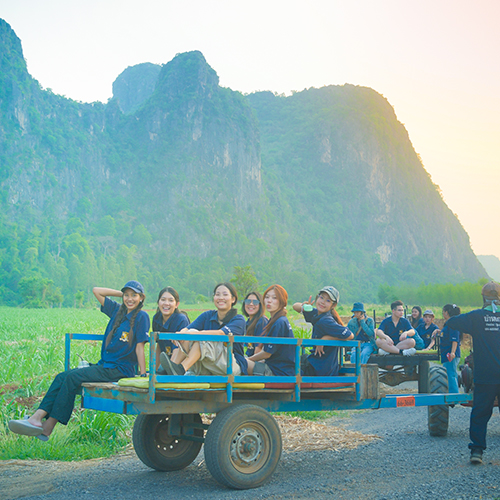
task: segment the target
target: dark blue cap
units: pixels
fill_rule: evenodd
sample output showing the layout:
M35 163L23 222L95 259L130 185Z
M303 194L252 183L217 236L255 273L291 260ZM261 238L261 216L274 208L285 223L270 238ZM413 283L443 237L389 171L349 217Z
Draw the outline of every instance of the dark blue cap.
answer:
M127 288L136 292L137 293L145 294L144 288L140 282L133 280L127 282L121 290L123 293Z
M364 304L360 302L355 302L352 309L352 312L356 312L358 311L365 312L364 305Z

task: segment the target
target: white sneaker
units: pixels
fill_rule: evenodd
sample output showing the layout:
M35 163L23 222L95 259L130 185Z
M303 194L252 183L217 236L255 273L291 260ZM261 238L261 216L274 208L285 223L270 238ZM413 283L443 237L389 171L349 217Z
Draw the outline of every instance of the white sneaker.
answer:
M406 349L402 351L404 356L411 356L417 353L416 349L412 347L413 348Z
M389 355L390 353L380 348L378 352L379 355Z

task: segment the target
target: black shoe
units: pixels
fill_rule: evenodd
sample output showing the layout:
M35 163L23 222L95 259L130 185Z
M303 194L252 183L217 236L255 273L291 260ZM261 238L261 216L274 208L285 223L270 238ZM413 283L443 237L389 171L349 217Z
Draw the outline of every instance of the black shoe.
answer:
M483 453L481 449L477 448L473 448L471 451L470 462L472 464L481 464L483 463L482 458Z
M185 375L185 370L181 364L177 364L171 361L171 359L164 353L160 353L160 361L161 365L164 369L168 375Z
M170 369L170 360L167 354L163 352L160 355L160 368L163 369L164 373L167 375L172 375L172 373Z
M160 365L157 370L156 373L158 375L165 375L167 374L164 368Z

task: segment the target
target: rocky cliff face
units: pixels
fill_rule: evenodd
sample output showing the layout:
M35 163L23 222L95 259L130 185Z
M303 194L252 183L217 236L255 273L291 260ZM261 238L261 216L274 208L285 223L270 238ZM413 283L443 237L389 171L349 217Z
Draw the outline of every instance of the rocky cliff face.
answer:
M113 83L114 97L106 104L80 104L45 90L27 73L20 43L8 24L0 20L0 163L1 208L0 261L8 285L0 286L0 299L19 300L21 276L50 277L67 297L105 277L119 279L137 276L154 289L173 283L189 298L200 292L208 295L213 282L229 277L233 265L252 265L263 282L282 282L295 299L329 282L344 290L344 298L372 299L381 283L475 280L486 274L471 251L467 234L443 202L413 150L407 134L388 102L371 89L347 85L312 89L285 98L265 91L247 96L219 86L218 76L198 51L180 54L162 67L146 64L127 68Z
M124 70L116 79L113 83L113 96L118 102L120 110L125 114L129 114L133 113L151 96L155 89L161 66L150 63L142 63Z
M396 117L393 109L384 98L371 89L347 85L311 89L285 98L267 93L259 93L248 96L261 125L263 170L275 172L281 190L298 194L293 198L283 198L280 203L288 203L290 222L303 219L304 242L316 241L315 251L331 262L333 269L367 287L375 275L367 275L366 269L372 269L378 280L391 282L404 281L416 283L428 280L464 279L475 280L485 273L472 252L467 234L443 201L413 149L406 130ZM303 255L308 251L298 243L293 248ZM276 155L277 143L283 146Z

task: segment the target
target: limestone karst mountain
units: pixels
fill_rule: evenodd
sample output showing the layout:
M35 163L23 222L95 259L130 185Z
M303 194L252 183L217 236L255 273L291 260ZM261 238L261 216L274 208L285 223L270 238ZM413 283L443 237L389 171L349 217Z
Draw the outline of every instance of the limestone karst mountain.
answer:
M194 300L198 294L209 295L215 282L231 277L234 265L252 265L262 283L280 282L295 300L309 295L326 283L340 288L342 300L374 300L380 284L474 281L486 274L471 250L467 234L444 202L416 155L406 131L386 99L372 89L349 85L312 88L286 97L263 91L246 96L219 85L219 78L199 51L183 53L161 67L147 63L128 68L113 83L114 97L107 103L79 103L45 90L28 74L19 39L5 21L0 20L0 172L1 194L0 255L1 261L0 302L13 305L36 295L40 305L85 302L93 284L118 284L132 276L145 282L150 296L167 284L176 287L184 300Z

